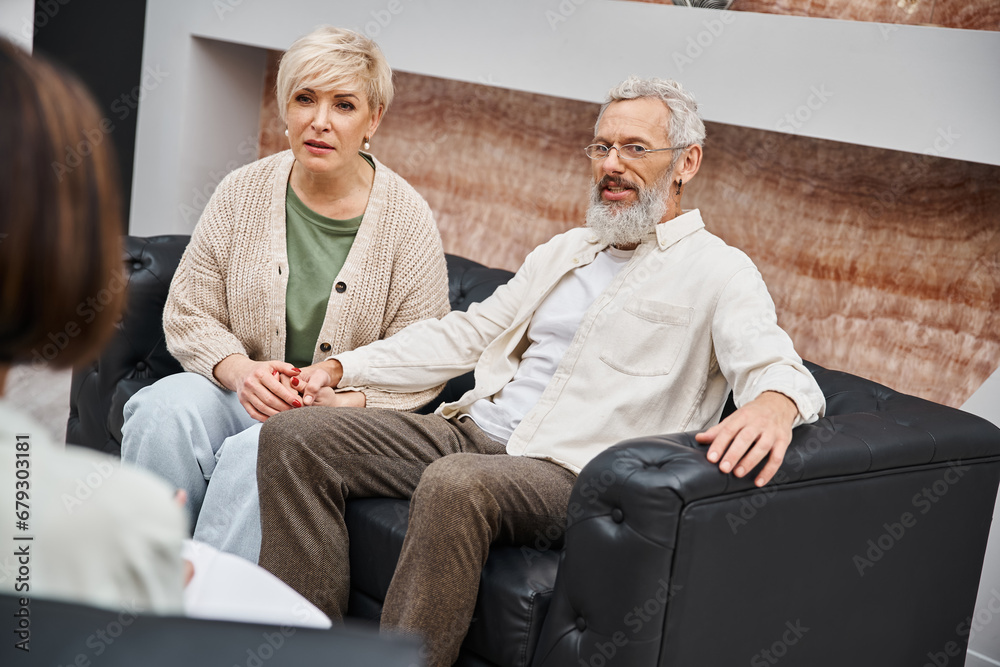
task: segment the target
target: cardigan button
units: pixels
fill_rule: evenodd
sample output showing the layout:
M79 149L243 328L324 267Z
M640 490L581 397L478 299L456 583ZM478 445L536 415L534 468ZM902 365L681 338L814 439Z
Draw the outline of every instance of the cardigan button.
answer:
M336 283L335 288L336 292L340 293L344 293L346 291L347 287L346 283L345 283L341 281L341 282Z
M320 344L320 350L325 353L325 352L329 352L331 350L331 346L328 342L324 342Z

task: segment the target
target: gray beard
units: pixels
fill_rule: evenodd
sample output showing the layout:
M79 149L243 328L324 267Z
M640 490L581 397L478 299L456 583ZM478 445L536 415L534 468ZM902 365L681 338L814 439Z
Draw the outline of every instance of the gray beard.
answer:
M650 233L655 230L655 225L661 221L666 213L669 183L669 177L650 188L642 189L627 181L621 181L623 185L632 186L638 194L638 200L633 204L606 202L601 199L602 181L592 187L590 201L586 214L586 226L596 233L602 243L616 246L637 244Z

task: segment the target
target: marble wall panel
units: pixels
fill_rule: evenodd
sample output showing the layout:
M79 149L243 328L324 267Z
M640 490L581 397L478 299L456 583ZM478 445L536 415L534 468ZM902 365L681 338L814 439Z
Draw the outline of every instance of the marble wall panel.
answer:
M987 30L1000 31L1000 3L995 0L934 0L934 10L931 21L932 24L953 28Z
M868 377L892 387L951 405L961 405L1000 364L1000 167L838 143L709 122L702 172L686 187L685 207L701 207L709 229L749 254L758 265L774 297L780 320L806 359ZM372 143L372 152L416 187L434 209L446 250L494 266L516 269L530 249L566 229L582 224L589 186L589 162L580 149L591 140L598 105L397 72L397 97ZM270 154L287 146L267 93L262 114L262 154Z
M264 75L264 83L261 103L259 141L259 157L264 157L289 148L287 139L284 135L285 126L281 119L276 99L276 82L278 67L282 51L268 51Z
M934 25L944 27L986 30L1000 30L1000 4L993 0L733 0L730 10L850 20L880 22L893 24ZM674 4L673 0L629 0L658 4Z
M703 167L689 187L686 205L701 207L710 230L746 252L756 261L775 299L781 324L792 336L801 354L817 363L863 375L902 390L955 406L961 405L1000 364L1000 167L839 143L710 123Z

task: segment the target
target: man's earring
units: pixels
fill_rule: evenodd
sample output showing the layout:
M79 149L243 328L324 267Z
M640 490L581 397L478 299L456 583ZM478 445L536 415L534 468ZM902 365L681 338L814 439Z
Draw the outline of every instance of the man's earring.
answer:
M683 180L679 179L677 186L677 189L675 193L677 196L681 195L681 188L683 184Z
M369 138L365 137L363 145L364 150L369 150L370 148Z

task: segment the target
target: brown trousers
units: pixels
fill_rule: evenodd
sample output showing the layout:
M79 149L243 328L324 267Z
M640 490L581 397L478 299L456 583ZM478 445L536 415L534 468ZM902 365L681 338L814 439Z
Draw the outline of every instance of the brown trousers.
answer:
M492 542L527 544L552 527L564 528L569 497L576 475L556 464L542 460L507 455L504 446L491 439L469 419L450 421L436 415L419 415L372 408L335 408L314 407L283 412L265 421L259 440L258 475L262 528L260 563L336 620L346 614L350 583L348 534L344 519L345 503L350 498L376 497L411 498L408 530L383 609L381 627L420 635L425 641L430 667L447 667L455 661L472 618L482 569Z

